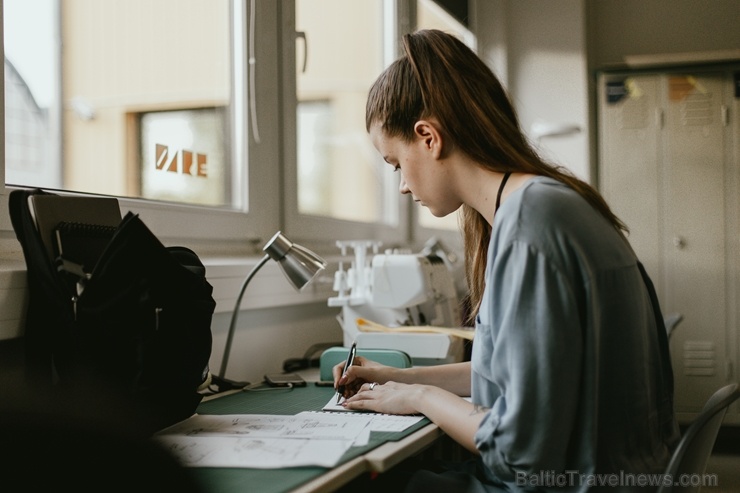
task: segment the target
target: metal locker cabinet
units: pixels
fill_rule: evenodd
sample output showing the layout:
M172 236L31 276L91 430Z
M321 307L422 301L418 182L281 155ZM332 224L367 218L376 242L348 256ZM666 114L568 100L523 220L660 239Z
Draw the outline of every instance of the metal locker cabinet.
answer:
M617 215L626 222L631 231L629 239L654 281L664 313L679 312L685 317L670 339L676 389L676 408L680 422L688 422L697 415L708 398L715 390L734 378L733 368L736 357L737 273L737 218L736 207L738 164L732 150L738 129L728 120L728 108L732 100L732 80L726 71L677 71L668 73L602 74L599 81L599 123L600 189ZM738 417L728 414L728 423Z

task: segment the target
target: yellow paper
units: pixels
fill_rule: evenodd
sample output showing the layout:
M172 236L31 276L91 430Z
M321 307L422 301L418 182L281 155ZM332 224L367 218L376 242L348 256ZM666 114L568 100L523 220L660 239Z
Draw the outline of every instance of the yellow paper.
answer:
M410 333L438 333L463 338L469 340L473 340L475 331L471 329L453 328L430 326L415 326L389 327L370 321L360 318L356 319L356 325L361 332L387 332Z

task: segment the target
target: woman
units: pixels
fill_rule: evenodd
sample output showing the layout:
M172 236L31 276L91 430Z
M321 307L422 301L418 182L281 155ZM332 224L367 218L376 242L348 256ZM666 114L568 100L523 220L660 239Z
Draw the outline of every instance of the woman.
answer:
M524 136L513 108L501 84L483 62L459 40L438 30L424 30L403 37L403 55L381 74L370 90L366 110L366 125L373 144L388 163L401 174L400 190L441 218L462 208L467 282L476 331L470 362L404 369L389 368L360 357L342 378L342 364L334 368L335 386L346 386L346 408L400 414L422 413L478 458L478 472L440 487L442 491L475 484L478 491L506 491L522 489L586 491L603 482L624 490L647 479L638 476L663 472L679 434L672 408L673 383L667 341L657 305L651 303L652 286L624 236L626 229L595 189L564 170L541 159ZM428 484L440 486L441 477Z

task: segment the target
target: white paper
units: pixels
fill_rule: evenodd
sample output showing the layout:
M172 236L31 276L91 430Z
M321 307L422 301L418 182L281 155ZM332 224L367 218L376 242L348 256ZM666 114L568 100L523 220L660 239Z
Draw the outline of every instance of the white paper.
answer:
M369 424L370 431L386 432L401 432L422 420L425 416L417 415L393 415L370 412L361 412L348 409L342 406L343 398L338 404L334 395L321 410L326 413L334 415L365 416L369 416L372 418Z
M303 439L291 438L261 438L222 436L161 435L155 438L173 453L187 467L224 467L269 469L308 466L334 467L353 443L346 440Z
M281 468L286 467L312 466L334 467L346 451L352 446L368 444L370 432L369 424L374 420L372 416L307 412L294 415L195 415L157 433L155 438L172 452L185 466L196 467Z
M231 436L238 437L335 439L353 441L372 420L371 415L360 419L352 419L347 416L339 416L322 413L301 413L297 415L201 415L197 414L159 432L158 435L168 435L175 434L191 436Z

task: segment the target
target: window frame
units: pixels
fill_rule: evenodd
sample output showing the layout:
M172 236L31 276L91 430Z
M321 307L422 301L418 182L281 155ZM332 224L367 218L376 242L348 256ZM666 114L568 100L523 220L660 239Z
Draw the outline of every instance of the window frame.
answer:
M296 144L287 137L284 147L285 175L283 179L285 194L285 230L311 244L323 241L328 237L338 240L359 240L370 239L382 241L385 248L397 247L419 249L431 238L439 240L450 249L461 250L462 238L459 230L429 228L419 224L419 209L410 196L402 195L398 192L398 177L387 169L389 195L396 195L398 215L396 226L377 222L372 224L301 214L298 208L298 178ZM297 136L296 57L295 1L281 2L282 8L281 16L283 29L281 34L283 59L282 67L283 79L283 129L285 136ZM383 47L387 65L400 54L399 40L401 35L416 30L416 0L384 0L384 23L387 30L386 37L394 41ZM378 154L379 166L387 165Z
M279 73L279 52L276 48L279 26L277 5L272 2L263 2L231 0L231 42L233 47L232 62L231 116L242 121L231 128L233 144L231 151L237 173L234 180L244 180L248 175L247 186L236 199L238 206L229 210L179 204L172 204L122 197L118 197L122 212L131 211L140 215L147 225L164 242L197 245L201 251L228 254L251 253L253 244L268 240L280 227L280 145L279 123L269 116L278 113L280 94L274 83ZM3 187L0 191L0 235L14 237L7 204L9 194L15 187L5 185L5 142L3 138L1 175ZM252 36L255 64L249 65L248 29L252 12L256 17L253 24L257 32ZM251 91L259 93L257 113L252 121L248 106ZM259 143L255 138L253 131L253 120L259 128ZM249 86L250 70L254 70L254 88ZM3 77L3 114L5 106ZM75 193L59 190L60 194ZM4 117L1 122L4 134ZM270 166L262 163L278 163Z
M295 1L281 2L282 36L282 56L283 120L283 130L286 137L283 149L284 154L285 172L283 179L285 194L285 229L292 234L312 244L325 243L327 238L333 238L332 245L335 241L372 239L381 241L387 247L395 247L405 245L410 241L409 215L411 199L398 193L398 177L389 176L389 180L385 181L389 200L396 200L398 213L396 225L381 222L365 223L299 213L298 204L298 178L297 143L295 138L297 131L296 35ZM393 0L384 0L384 8L393 8L397 2ZM383 160L378 156L379 164ZM389 19L386 15L386 26Z

